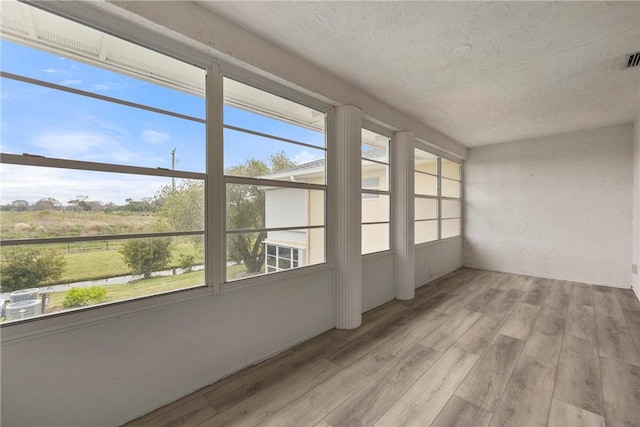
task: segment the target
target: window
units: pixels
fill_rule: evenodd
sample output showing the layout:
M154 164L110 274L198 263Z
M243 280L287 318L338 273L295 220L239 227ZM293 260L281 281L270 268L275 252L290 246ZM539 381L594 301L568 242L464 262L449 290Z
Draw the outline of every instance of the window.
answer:
M226 195L226 280L231 281L246 277L282 271L325 262L325 157L325 114L310 108L229 78L224 78L224 160Z
M362 136L362 254L373 253L390 249L390 202L389 179L389 138L363 128Z
M439 214L438 197L439 193L438 188L439 157L420 149L414 149L414 160L415 198L414 202L415 216L415 243L418 244L438 240L438 224Z
M441 200L442 206L441 235L442 239L461 235L461 188L462 184L461 179L461 165L457 163L443 158L441 161Z
M207 232L204 211L206 203L205 70L27 5L7 1L2 14L30 13L43 36L37 39L7 25L0 42L2 76L2 148L1 165L2 193L0 198L2 301L2 321L9 321L205 285L205 244Z
M282 271L303 266L304 264L304 249L277 245L266 243L266 273Z

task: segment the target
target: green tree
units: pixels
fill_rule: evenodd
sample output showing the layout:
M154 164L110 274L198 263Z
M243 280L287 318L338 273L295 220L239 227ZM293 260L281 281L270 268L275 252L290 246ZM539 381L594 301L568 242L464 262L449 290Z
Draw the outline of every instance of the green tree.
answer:
M203 181L193 180L181 180L175 188L171 185L167 185L162 187L156 198L157 203L160 207L160 214L167 222L171 230L176 231L198 231L204 229L204 185Z
M9 292L22 289L37 287L52 281L58 280L62 275L67 263L63 255L59 254L52 250L47 250L31 248L16 248L14 249L3 249L0 261L0 280L2 292Z
M172 240L169 238L151 238L147 239L140 239L130 240L124 243L119 251L123 257L125 263L131 270L133 274L142 274L144 279L150 278L153 272L167 268L172 256L171 250Z
M256 229L265 227L265 199L264 190L257 186L251 185L228 185L226 195L227 230L242 229ZM264 247L263 242L266 237L266 232L256 232L253 233L228 234L227 244L228 260L243 263L247 269L247 273L259 273L264 263ZM251 177L257 177L288 169L296 165L282 151L270 156L268 163L257 159L248 159L245 163L228 168L225 172L228 175Z

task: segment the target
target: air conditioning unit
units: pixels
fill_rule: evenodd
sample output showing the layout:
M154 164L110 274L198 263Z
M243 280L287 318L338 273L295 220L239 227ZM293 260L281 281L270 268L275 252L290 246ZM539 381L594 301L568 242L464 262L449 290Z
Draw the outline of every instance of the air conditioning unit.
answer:
M30 300L36 300L40 298L38 296L39 290L38 288L32 288L28 289L24 289L15 291L10 293L9 297L11 303Z
M28 300L26 301L12 302L6 305L5 309L6 317L6 321L19 320L41 315L41 300Z

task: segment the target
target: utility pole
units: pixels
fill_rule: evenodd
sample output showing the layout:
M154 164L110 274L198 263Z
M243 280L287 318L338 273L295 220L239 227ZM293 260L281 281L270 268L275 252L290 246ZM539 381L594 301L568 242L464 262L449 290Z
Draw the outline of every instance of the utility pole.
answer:
M171 158L172 158L171 162L172 166L171 169L174 170L175 170L175 157L176 149L175 146L171 152ZM175 191L175 177L172 177L172 190Z

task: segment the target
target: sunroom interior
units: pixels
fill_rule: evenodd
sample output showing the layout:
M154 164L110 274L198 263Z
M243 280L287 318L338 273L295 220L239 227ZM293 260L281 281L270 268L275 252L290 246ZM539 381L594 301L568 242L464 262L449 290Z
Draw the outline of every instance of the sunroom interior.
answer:
M463 307L469 328L515 293L502 322L530 309L540 287L549 294L528 322L533 337L546 306L564 312L554 365L562 366L572 310L587 305L595 322L615 318L623 323L594 329L593 349L603 381L599 405L579 408L604 426L640 418L631 401L640 393L640 79L640 3L472 2L312 2L106 1L88 2L3 0L1 4L1 240L1 423L8 426L221 425L245 425L206 399L203 390L308 343L349 343L367 336L367 352L357 349L357 357L398 357L387 334L382 340L376 319L386 319L387 331L416 331L408 323L421 309L456 318L443 307ZM442 425L456 398L473 407L462 378L445 400L424 403L424 418L392 418L397 407L410 401L412 390L358 425ZM500 323L481 352L475 353L452 338L424 333L417 342L435 354L457 352L480 364L489 341L522 339L523 357L536 358L523 336ZM353 425L338 416L347 396L322 410L308 410L308 418L289 419L291 425ZM482 425L515 425L498 399L490 408L478 403ZM564 404L556 383L549 393L543 424L553 425ZM188 404L204 402L195 412L153 412L180 399ZM603 373L610 368L636 379L607 388ZM286 425L282 407L253 420L266 425ZM617 337L629 337L624 351L611 353L603 345ZM246 385L245 398L279 385ZM342 347L326 358L336 366ZM507 374L500 393L513 390Z

